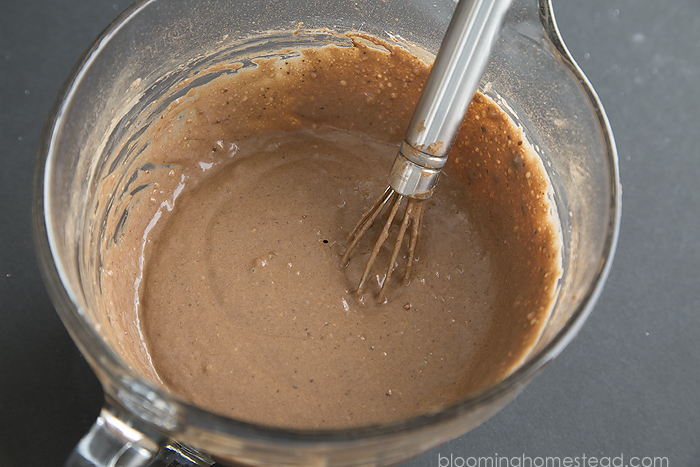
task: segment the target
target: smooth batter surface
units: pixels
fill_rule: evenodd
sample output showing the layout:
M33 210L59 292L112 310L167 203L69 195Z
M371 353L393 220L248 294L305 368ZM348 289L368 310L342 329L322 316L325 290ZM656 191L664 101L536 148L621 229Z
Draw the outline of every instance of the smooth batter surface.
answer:
M170 390L209 410L246 421L297 428L354 426L394 421L447 405L494 384L510 374L536 342L550 311L560 270L558 235L543 166L510 120L486 97L476 98L433 198L429 202L410 286L401 285L401 259L385 305L359 301L353 293L378 229L368 235L345 269L338 266L349 233L363 211L386 188L386 177L428 71L424 64L401 49L356 38L352 47L331 47L303 50L297 58L256 60L256 67L231 66L237 73L225 73L171 105L151 131L152 142L145 154L151 161L135 207L117 242L125 254L111 266L136 269L136 298L123 306L134 308L150 362L159 380ZM390 238L380 256L366 297L379 290L393 243ZM120 340L126 355L143 342Z

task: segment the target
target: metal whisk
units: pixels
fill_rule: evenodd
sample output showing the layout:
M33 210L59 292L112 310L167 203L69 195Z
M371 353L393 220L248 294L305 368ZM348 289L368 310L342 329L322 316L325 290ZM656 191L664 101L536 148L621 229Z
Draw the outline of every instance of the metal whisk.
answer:
M346 265L352 252L381 213L388 208L388 218L373 248L358 286L357 293L362 294L372 267L404 199L408 200L385 278L377 298L381 302L385 301L386 293L406 232L410 226L409 246L404 281L408 283L420 234L426 199L431 197L440 173L475 92L489 58L491 49L511 0L460 0L454 13L409 125L407 132L389 174L389 185L385 191L361 217L349 237L349 245L341 260L342 267Z

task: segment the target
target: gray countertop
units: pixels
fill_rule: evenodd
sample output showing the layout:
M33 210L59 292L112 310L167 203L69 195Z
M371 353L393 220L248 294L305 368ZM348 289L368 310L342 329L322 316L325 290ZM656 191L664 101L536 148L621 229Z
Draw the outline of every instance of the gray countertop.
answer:
M667 459L666 466L700 466L700 275L697 270L700 260L700 150L696 139L700 131L700 0L553 0L559 26L567 46L596 89L610 119L619 151L623 193L622 229L616 258L605 290L583 331L553 364L502 411L475 430L407 464L412 467L445 465L451 455L451 465L471 465L480 458L530 458L535 466L547 456L588 462L592 455L604 466L606 456L625 465L650 465L654 457ZM30 223L32 169L41 130L56 93L79 57L98 33L129 4L123 0L25 0L3 3L0 12L0 317L0 467L60 465L97 416L102 398L100 386L59 321L40 278L33 251Z

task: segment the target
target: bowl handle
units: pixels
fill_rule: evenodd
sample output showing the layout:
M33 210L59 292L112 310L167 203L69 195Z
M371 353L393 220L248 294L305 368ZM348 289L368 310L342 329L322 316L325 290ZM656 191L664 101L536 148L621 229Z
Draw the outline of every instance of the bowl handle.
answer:
M208 466L213 465L213 461L188 447L174 442L168 445L166 439L162 435L154 434L149 435L136 428L127 415L120 417L123 413L106 403L93 426L77 445L65 463L65 467L147 467L153 465L170 465L175 461L175 465L185 465Z
M161 448L160 444L115 415L109 406L105 405L102 409L97 419L89 431L80 441L71 454L66 463L65 467L137 467L148 466L157 455Z

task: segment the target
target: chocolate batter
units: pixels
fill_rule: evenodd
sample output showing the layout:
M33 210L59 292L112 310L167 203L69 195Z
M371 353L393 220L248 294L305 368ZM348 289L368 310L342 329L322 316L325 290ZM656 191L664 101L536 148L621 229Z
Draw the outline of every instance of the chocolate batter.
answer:
M550 313L561 271L559 235L546 171L520 131L491 100L477 94L434 195L428 202L411 283L403 287L400 270L393 277L385 306L352 294L381 225L363 241L345 269L339 265L350 228L386 186L386 177L428 72L428 66L402 49L371 38L354 36L350 47L333 45L297 51L295 57L258 59L217 69L218 77L190 90L167 109L145 137L151 141L141 157L150 162L138 173L139 189L105 259L102 290L119 312L110 316L125 358L171 391L211 411L250 422L294 428L336 428L394 421L443 407L500 381L522 362L536 342ZM393 243L389 240L377 261L376 274L366 292L367 298L379 290Z

